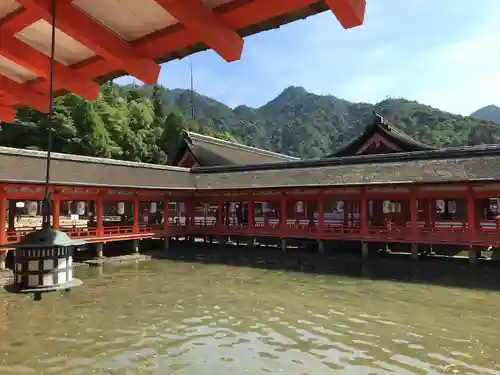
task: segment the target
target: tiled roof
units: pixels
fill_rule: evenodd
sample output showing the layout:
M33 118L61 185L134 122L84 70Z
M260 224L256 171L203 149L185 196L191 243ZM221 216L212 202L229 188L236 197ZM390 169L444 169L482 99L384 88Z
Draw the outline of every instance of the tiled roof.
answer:
M54 185L78 186L135 188L148 189L193 189L192 177L189 173L189 169L176 167L99 158L56 153L52 153L51 180ZM11 148L0 147L0 181L6 183L26 183L39 184L44 182L45 174L46 152Z
M277 162L251 166L241 165L195 168L191 169L112 160L60 154L53 154L52 181L53 185L173 190L201 190L257 189L303 187L327 187L404 184L430 184L472 182L500 182L500 145L485 145L479 146L378 155L363 155L320 160ZM45 178L45 152L23 150L0 147L0 182L7 183L42 184Z
M259 164L300 160L298 158L232 142L192 132L185 132L184 139L184 143L173 163L175 165L182 157L188 148L200 166L219 166L236 165Z
M410 184L479 181L500 181L500 145L469 147L380 155L369 155L333 158L328 160L273 164L250 167L245 166L206 168L197 168L190 170L195 176L196 189L238 189L257 188L331 186Z
M381 116L378 113L374 112L373 121L369 124L361 135L352 141L346 146L328 156L326 158L345 156L355 155L359 148L375 134L380 134L385 139L399 147L402 152L406 152L428 150L433 150L434 148L414 139L395 126L389 123Z

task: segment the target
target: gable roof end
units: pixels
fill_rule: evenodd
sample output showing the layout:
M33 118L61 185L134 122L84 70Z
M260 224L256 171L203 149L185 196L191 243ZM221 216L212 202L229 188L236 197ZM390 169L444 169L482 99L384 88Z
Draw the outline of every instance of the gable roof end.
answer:
M400 148L399 152L409 152L430 150L434 150L435 148L418 141L414 139L390 123L374 110L372 122L366 127L364 132L357 138L352 141L346 146L327 156L327 158L345 156L352 156L358 154L359 149L372 137L377 134L391 143L394 144Z

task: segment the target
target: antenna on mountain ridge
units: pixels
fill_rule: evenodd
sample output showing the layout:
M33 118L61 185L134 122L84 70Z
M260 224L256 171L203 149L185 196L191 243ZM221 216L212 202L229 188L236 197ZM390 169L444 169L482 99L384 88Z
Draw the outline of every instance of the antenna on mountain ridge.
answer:
M190 98L191 114L191 118L194 122L196 120L195 116L194 97L194 89L193 70L193 65L191 61L190 68Z

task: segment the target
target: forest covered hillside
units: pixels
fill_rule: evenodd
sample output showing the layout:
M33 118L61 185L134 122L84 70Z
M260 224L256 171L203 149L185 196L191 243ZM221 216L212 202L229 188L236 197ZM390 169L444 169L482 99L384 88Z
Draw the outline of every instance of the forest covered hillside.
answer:
M468 145L486 143L496 143L500 141L500 128L491 122L481 120L476 118L449 113L417 102L399 98L387 99L375 104L350 102L333 96L316 95L308 92L303 88L290 86L277 97L260 108L240 106L233 109L213 99L194 93L193 98L195 117L201 130L206 128L221 132L227 132L244 144L304 158L314 158L321 157L337 149L359 135L370 120L374 109L409 135L422 142L438 147ZM173 108L177 108L186 116L191 116L191 93L186 90L165 91L165 100Z
M472 113L471 116L472 117L487 121L493 122L500 125L500 107L499 107L495 105L488 105L477 110Z
M291 86L270 102L259 108L240 106L233 109L211 98L179 89L169 90L159 86L121 86L111 83L107 83L102 86L99 98L93 102L86 102L72 94L56 98L54 122L54 151L84 155L164 164L176 154L182 133L185 129L274 151L304 158L318 158L335 150L359 135L370 120L374 109L411 136L423 142L437 147L487 143L496 143L500 141L500 127L491 122L453 114L406 99L387 99L376 104L350 102L333 96L324 96L312 94L300 87ZM30 109L20 109L15 123L3 125L0 134L0 146L46 150L46 116ZM190 120L192 113L192 101L196 121Z

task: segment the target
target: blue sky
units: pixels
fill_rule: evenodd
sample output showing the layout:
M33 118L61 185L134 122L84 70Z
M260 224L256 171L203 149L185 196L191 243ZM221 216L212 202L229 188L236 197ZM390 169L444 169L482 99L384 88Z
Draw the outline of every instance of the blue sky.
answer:
M402 97L422 102L451 112L467 114L485 105L492 104L500 105L500 0L368 0L365 24L359 28L344 30L330 11L277 29L246 38L242 60L228 64L212 51L202 52L180 61L174 61L163 65L159 83L168 88L189 88L189 64L193 64L195 90L233 107L242 104L257 107L266 103L290 85L302 86L312 93L334 95L351 101L376 102L388 97ZM117 80L122 83L133 81L129 76Z

